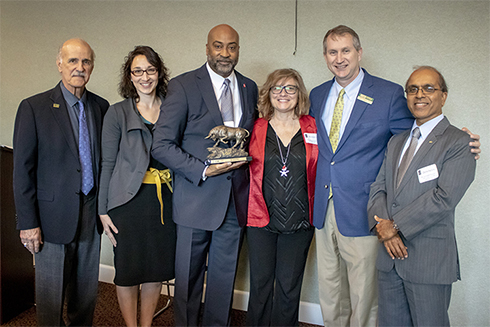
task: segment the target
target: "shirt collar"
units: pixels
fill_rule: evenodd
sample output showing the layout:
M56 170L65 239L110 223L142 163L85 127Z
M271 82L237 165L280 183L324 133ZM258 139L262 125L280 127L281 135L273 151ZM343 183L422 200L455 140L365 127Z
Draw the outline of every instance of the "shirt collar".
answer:
M427 136L442 119L443 121L444 116L445 115L441 114L440 115L430 120L419 126L416 123L416 121L414 121L411 131L411 135L416 127L420 127L419 128L421 134L421 138L425 139Z
M343 87L334 79L334 85L336 92L337 96L339 94L341 89L343 88L345 90L345 94L348 98L350 100L356 97L357 97L360 86L362 83L364 76L364 72L360 67L360 70L358 76L350 83L345 87Z
M210 76L213 86L218 90L220 90L224 82L225 78L213 71L209 65L209 63L206 63L206 67ZM231 74L227 77L230 81L230 89L234 89L233 88L236 83L236 76L234 70L233 70Z
M86 104L86 94L85 90L81 98L82 99L79 99L69 91L66 88L63 83L62 81L61 84L61 88L63 96L68 105L71 107L75 106L79 101L80 100L82 100L83 103Z

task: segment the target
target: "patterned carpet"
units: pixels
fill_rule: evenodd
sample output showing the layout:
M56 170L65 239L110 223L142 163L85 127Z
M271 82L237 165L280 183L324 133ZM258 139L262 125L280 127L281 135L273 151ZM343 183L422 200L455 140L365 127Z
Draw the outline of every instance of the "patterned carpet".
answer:
M94 326L125 326L124 321L121 315L118 304L116 295L115 286L107 283L99 282L99 288L98 299L94 319ZM36 326L35 307L32 307L1 326L21 326L23 327ZM171 304L170 307L153 320L153 326L174 326L173 311L173 307ZM231 325L234 326L245 326L245 322L246 312L237 310L232 310ZM157 309L161 308L166 304L168 297L163 295L160 298ZM299 326L304 327L312 327L317 325L315 325L300 323Z

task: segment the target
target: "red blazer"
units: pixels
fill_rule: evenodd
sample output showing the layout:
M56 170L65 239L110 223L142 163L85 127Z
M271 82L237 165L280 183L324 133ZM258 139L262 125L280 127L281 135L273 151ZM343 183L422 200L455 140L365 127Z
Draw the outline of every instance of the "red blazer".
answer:
M253 158L249 166L250 170L250 190L248 206L247 226L260 227L266 226L270 220L269 215L262 191L264 167L264 161L266 137L268 125L268 121L263 118L259 118L255 123L250 142L249 153ZM307 185L308 189L310 223L312 223L316 171L318 155L318 145L306 142L304 133L313 133L316 137L317 130L314 118L306 114L299 119L302 134L306 150Z

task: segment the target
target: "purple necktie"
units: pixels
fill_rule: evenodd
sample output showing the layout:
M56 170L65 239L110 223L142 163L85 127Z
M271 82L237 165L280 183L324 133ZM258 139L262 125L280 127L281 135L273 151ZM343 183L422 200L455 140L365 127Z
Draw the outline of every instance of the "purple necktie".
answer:
M82 183L81 191L86 195L90 192L94 185L94 180L92 166L92 160L90 142L89 132L87 122L86 114L84 108L83 102L81 100L78 102L80 111L79 114L79 157L81 165Z
M221 112L223 120L223 122L234 122L234 116L233 103L231 91L229 86L230 82L229 78L225 79L225 80L223 84L223 90L220 98L221 108Z

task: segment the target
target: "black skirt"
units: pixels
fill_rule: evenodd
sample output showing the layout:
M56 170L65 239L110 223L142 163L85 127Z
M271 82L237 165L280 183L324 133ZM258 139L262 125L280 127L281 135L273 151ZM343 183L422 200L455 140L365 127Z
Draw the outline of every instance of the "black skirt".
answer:
M174 269L176 237L176 229L172 217L172 200L171 193L166 184L161 184L162 197L164 204L164 226L161 222L161 209L157 196L155 184L142 184L136 196L127 203L119 207L112 209L108 213L119 232L115 237L117 245L114 249L114 263L116 272L114 282L117 286L132 286L149 282L159 282L169 280L175 277Z

